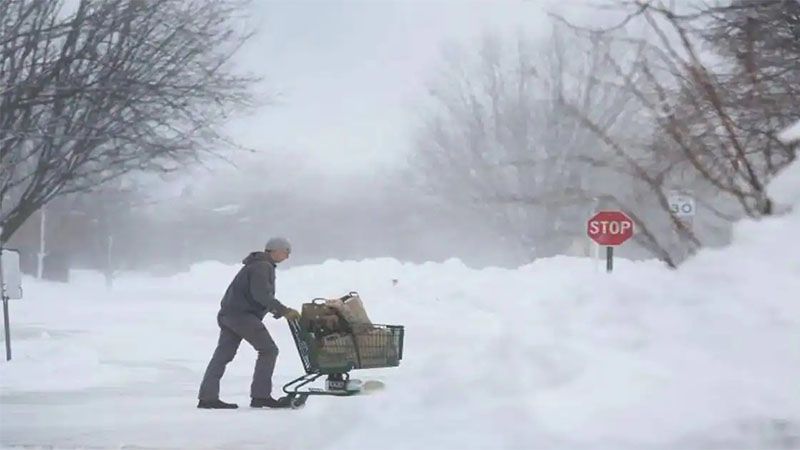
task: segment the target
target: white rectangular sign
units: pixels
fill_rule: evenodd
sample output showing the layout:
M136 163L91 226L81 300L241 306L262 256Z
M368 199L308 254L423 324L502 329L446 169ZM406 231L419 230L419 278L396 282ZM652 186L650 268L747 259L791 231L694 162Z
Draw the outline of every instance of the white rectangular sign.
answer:
M671 212L676 216L681 218L688 217L692 217L695 215L696 209L695 201L693 197L685 194L673 193L669 196L669 204Z
M10 249L3 249L0 253L0 280L3 282L0 285L0 294L10 299L22 299L22 280L20 266L20 257L18 251Z

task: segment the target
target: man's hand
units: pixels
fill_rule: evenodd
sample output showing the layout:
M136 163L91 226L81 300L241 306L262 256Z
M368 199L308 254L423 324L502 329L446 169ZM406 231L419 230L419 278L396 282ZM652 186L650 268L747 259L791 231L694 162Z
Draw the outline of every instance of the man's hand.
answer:
M283 317L287 319L288 320L299 320L300 318L300 313L297 311L291 308L287 308L287 310L284 314Z

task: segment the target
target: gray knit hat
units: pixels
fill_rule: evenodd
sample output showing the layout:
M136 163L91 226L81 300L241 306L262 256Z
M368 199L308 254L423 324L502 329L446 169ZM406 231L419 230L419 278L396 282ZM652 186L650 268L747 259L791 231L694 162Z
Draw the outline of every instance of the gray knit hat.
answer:
M282 237L273 237L266 243L265 248L266 251L280 250L284 250L291 251L291 245L288 240Z

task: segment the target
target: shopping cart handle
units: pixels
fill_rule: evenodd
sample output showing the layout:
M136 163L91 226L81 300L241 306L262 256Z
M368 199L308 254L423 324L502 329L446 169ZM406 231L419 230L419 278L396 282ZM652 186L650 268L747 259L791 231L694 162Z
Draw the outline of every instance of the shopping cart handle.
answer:
M298 331L301 329L300 324L298 319L287 319L290 328L294 331Z

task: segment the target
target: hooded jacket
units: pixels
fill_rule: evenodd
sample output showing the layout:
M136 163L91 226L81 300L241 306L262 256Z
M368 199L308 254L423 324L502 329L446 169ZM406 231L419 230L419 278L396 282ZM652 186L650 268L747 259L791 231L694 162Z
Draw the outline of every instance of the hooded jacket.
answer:
M267 252L252 252L242 261L244 265L231 282L224 295L221 302L220 315L230 315L253 314L262 319L269 312L276 318L282 317L288 309L275 298L275 271L276 265Z

